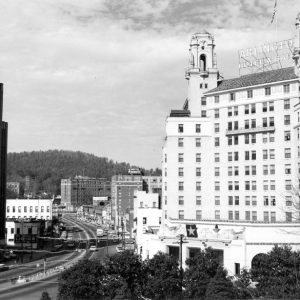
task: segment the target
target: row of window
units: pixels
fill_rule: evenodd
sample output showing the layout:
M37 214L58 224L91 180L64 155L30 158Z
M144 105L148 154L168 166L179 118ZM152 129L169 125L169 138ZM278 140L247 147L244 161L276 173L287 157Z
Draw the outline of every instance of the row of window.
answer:
M268 102L266 102L262 103L262 112L266 112L270 111L270 112L274 111L274 102L272 101ZM255 114L256 112L256 104L246 104L248 105L244 105L244 114ZM239 106L235 106L231 107L228 107L227 112L228 117L234 116L238 116L239 114ZM291 105L290 106L290 101L289 99L285 99L284 102L283 109L285 110L290 109ZM215 115L215 118L219 118L219 109L215 109L214 111Z
M289 93L290 91L290 86L289 84L285 84L284 86L283 84L283 92L285 93ZM264 91L265 95L267 96L271 95L271 87L266 87ZM249 90L247 90L247 98L249 99L253 98L253 90L251 89ZM230 101L234 101L236 100L235 93L230 93L229 96ZM219 95L215 95L217 96L214 96L214 103L218 104L219 102Z
M266 195L267 196L263 196L263 205L266 206L276 206L276 196L272 196ZM257 206L257 196L251 196L247 195L246 197L245 195L245 206ZM235 196L228 196L228 205L233 206L239 206L240 204L240 196L239 196L233 195ZM286 196L285 199L285 204L288 208L289 207L293 206L293 201L292 196ZM202 203L202 199L201 195L196 195L196 205L201 207ZM185 204L183 195L179 195L178 198L178 205L183 205ZM220 204L220 196L215 196L215 206L219 206ZM167 205L167 196L165 196L165 205Z
M263 128L270 127L274 127L275 125L274 117L269 117L269 121L268 123L268 118L264 117L263 119L262 117L262 126ZM257 120L255 119L250 119L252 120L246 119L248 120L244 120L244 129L256 128L257 126ZM235 130L239 130L239 121L229 121L227 125L227 130L230 131ZM284 125L290 125L291 122L290 115L284 115ZM214 131L215 133L219 133L220 131L220 123L214 123Z
M8 215L6 215L6 218L9 219L9 218L16 219L20 219L24 218L25 219L29 219L27 218L31 219L33 218L38 219L39 217L38 215L32 216L22 216L24 217L19 216L17 217L13 215L11 217ZM40 216L40 219L44 219L44 216ZM49 220L49 216L46 216L46 219Z
M245 181L245 188L246 192L248 190L256 191L257 189L257 183L254 179L253 181ZM265 180L263 182L263 188L264 190L268 190L269 189L268 186L270 186L270 190L275 190L276 188L275 180L269 180L271 181ZM239 190L239 181L229 181L228 184L228 190ZM292 181L288 179L286 180L285 181L285 190L290 191L292 190ZM218 181L214 181L215 191L220 191L220 182ZM201 187L201 182L200 185Z
M251 165L253 166L244 166L244 175L249 176L247 175L251 175L253 176L257 175L257 170L256 165ZM274 175L275 173L275 165L271 164L273 165L263 165L263 175ZM228 169L228 176L239 176L240 174L239 169L240 171L239 166L229 166ZM291 174L291 164L285 164L284 169L285 167L285 174ZM195 176L197 177L201 177L202 173L200 167L196 167L195 170ZM178 176L180 177L184 177L184 168L179 166L178 171ZM215 167L214 170L214 176L219 178L220 174L220 167ZM165 169L165 177L167 177L167 169Z
M247 144L256 144L257 140L257 136L254 132L254 134L245 134L244 137L244 143ZM264 143L271 142L275 142L275 136L274 132L269 132L271 133L263 133L262 138L263 138L262 142ZM236 136L228 136L227 139L227 143L229 146L234 145L239 145L239 141L240 139L238 135L234 135ZM291 139L291 133L289 130L285 131L284 132L284 141L290 141ZM215 147L219 147L220 145L220 137L215 137L214 143ZM178 147L184 147L184 138L178 138ZM201 138L195 138L195 146L197 147L201 147ZM298 138L298 140L300 135L299 133Z
M178 133L184 133L184 124L178 124ZM201 133L201 124L195 124L195 133Z
M276 188L276 184L275 180L263 180L263 190L267 191L268 190L275 190ZM244 190L247 191L251 191L249 190L256 191L257 189L257 182L256 180L248 181L248 180L244 182ZM228 181L228 190L231 191L236 190L234 191L239 191L240 189L240 182L238 181ZM285 190L290 191L292 190L292 181L288 179L286 180L285 181ZM184 191L184 181L179 181L178 184L178 190L180 191ZM215 191L220 191L220 184L219 180L214 182L214 187ZM195 184L195 190L197 191L201 191L201 183L202 182L198 181ZM165 182L164 187L165 191L167 191L167 182Z
M33 206L28 206L30 207L24 206L23 208L23 212L26 213L29 211L29 212L33 212ZM13 207L7 206L7 213L14 212L12 213L16 212L16 206L11 206ZM40 211L41 213L45 212L45 208L46 208L46 212L50 212L50 208L49 206L45 207L44 206L40 206ZM19 206L17 207L18 213L22 213L22 206ZM35 206L35 212L38 213L39 211L39 206Z
M263 221L266 222L276 222L276 212L272 211L271 212L267 211L263 211ZM258 220L257 215L257 211L245 211L245 220L248 221L256 221ZM238 211L230 211L232 210L228 211L228 220L240 220L240 212ZM286 218L286 222L292 222L293 220L293 216L292 212L286 212L285 214ZM196 210L196 220L202 220L202 211L200 210ZM183 220L184 220L184 210L178 210L178 219ZM216 209L215 214L215 218L216 220L220 220L220 211Z

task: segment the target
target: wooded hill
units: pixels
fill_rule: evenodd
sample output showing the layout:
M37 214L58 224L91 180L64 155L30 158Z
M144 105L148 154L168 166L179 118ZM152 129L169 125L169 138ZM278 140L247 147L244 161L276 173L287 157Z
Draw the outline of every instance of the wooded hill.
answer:
M60 179L73 177L77 175L82 175L91 177L104 178L111 180L111 177L116 174L128 174L128 169L136 166L131 166L130 164L123 162L120 163L104 157L98 157L94 155L78 151L50 150L46 151L38 151L15 153L8 153L7 176L7 181L16 181L20 182L23 188L25 177L28 175L37 178L38 190L43 191L57 195L60 194ZM160 175L161 171L157 169L146 170L142 168L145 175Z

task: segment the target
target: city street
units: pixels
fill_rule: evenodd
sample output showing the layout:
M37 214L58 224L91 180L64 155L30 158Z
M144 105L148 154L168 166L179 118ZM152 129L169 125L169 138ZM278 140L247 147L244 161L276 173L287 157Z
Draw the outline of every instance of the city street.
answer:
M61 270L58 266L66 263L70 264L77 261L81 252L77 252L75 249L66 254L49 258L46 265L47 269L51 269L54 270L52 275L48 276L45 278L41 277L26 283L10 283L20 276L28 276L32 274L43 273L43 260L24 264L7 271L0 273L0 298L5 299L24 300L39 299L43 291L47 291L52 298L55 299L58 291L58 285L57 278ZM79 232L74 232L73 237L74 241L96 239L96 226L77 221L73 216L68 216L63 220L81 229ZM112 254L116 253L116 245L98 248L97 251L93 251L87 250L86 255L91 259L103 259L108 254ZM87 243L87 247L89 247L89 243ZM35 266L39 263L39 267ZM86 251L86 250L80 250L86 252Z

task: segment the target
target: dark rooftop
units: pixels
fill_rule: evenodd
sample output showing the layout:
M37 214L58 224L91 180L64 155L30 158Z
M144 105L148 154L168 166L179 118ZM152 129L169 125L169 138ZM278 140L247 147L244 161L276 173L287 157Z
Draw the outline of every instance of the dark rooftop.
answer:
M236 78L229 79L221 81L217 87L213 89L206 92L205 94L224 91L239 88L243 88L257 85L289 80L298 78L295 73L293 67L289 67L280 69L257 73L246 75L241 76Z
M190 115L190 111L188 110L171 110L170 117L189 117Z

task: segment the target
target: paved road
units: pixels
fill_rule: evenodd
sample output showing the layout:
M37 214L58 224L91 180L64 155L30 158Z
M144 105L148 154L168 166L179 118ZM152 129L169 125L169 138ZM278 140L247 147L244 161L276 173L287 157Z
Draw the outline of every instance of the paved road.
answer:
M39 300L43 291L47 291L50 295L52 299L56 299L57 294L58 290L57 275L50 278L40 281L31 282L23 285L21 284L6 292L2 290L0 294L0 299L3 300L35 300L35 299ZM74 217L67 216L68 223L74 223L74 226L77 222L84 230L82 232L74 233L73 235L74 239L79 239L84 240L92 238L95 239L96 237L96 226L92 224L87 224L77 221ZM88 250L88 253L92 259L103 259L106 255L107 251L106 246L93 253ZM116 252L116 245L108 246L108 253L112 254ZM0 279L0 289L1 287L1 277ZM11 270L5 272L11 272ZM55 260L56 258L52 258ZM19 273L16 274L20 275Z

